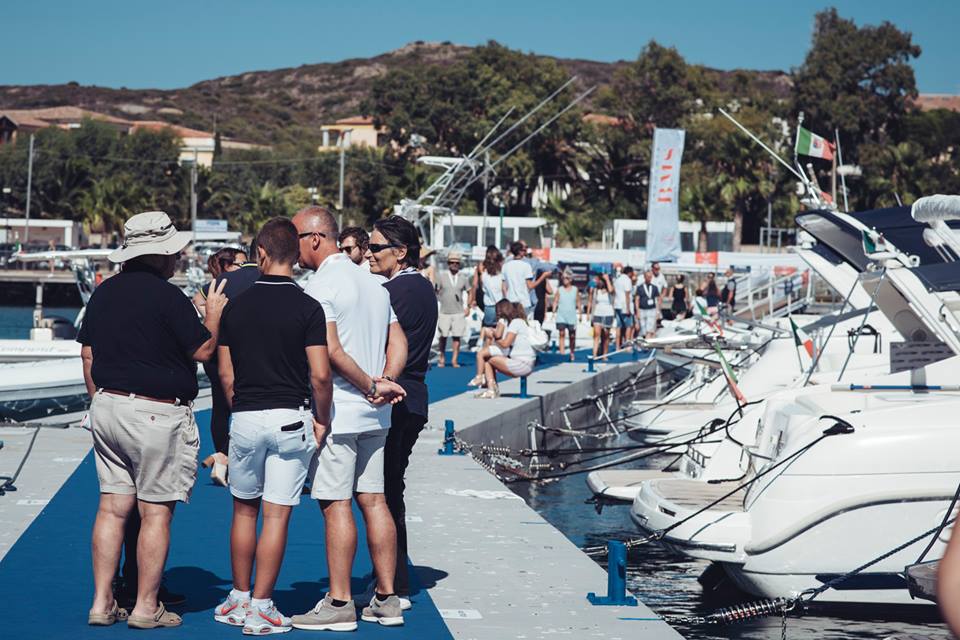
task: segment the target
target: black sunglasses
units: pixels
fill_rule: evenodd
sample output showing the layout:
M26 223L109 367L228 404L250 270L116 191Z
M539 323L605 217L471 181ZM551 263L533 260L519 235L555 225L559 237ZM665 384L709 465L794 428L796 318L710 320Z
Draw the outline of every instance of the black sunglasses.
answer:
M382 244L372 243L368 243L368 249L373 253L377 253L382 251L388 248L399 248L403 246L394 243Z
M352 250L360 248L358 245L343 245L339 247L339 251L343 253L350 253L353 251Z
M298 233L298 239L301 239L317 234L326 239L327 234L319 231L312 231L308 232Z

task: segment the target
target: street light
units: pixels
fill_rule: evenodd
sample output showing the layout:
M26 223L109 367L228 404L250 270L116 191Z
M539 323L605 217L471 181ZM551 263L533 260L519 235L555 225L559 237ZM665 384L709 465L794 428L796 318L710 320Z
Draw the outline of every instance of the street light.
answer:
M342 228L343 221L342 217L343 213L344 197L344 183L345 161L345 148L349 142L350 134L353 130L351 127L340 131L340 135L338 139L338 145L340 148L340 171L339 190L338 207L339 215L338 226Z

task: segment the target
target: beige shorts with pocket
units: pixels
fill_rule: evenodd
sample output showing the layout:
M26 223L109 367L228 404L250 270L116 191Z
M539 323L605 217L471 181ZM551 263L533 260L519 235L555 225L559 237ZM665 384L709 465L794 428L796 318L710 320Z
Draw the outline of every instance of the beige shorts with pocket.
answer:
M149 502L188 501L197 476L197 456L199 448L199 432L190 406L169 404L99 391L94 396L90 410L97 473L102 493L136 495L138 499Z
M441 313L438 317L438 328L440 336L445 337L461 338L466 331L466 319L463 313L451 314L445 314Z
M356 433L332 433L328 434L322 447L312 461L310 472L312 477L311 498L326 501L351 499L354 493L384 493L384 448L389 429L377 429Z

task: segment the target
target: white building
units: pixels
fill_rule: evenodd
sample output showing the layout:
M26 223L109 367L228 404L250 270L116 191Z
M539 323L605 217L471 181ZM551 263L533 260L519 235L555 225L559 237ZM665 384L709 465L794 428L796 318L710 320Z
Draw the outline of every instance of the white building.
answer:
M646 249L646 234L648 223L647 219L614 219L606 224L603 234L602 247L606 249L629 250ZM732 251L734 223L730 221L707 221L707 251ZM679 225L681 240L681 251L694 252L698 250L698 239L702 223L680 220Z

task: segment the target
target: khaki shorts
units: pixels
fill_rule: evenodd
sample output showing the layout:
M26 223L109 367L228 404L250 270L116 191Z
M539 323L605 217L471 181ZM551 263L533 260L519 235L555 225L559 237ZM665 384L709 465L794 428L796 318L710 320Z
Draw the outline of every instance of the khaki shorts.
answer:
M191 407L122 396L98 391L94 396L90 410L97 473L102 493L136 495L138 499L149 502L188 501L197 476L197 456L199 448L199 434Z
M438 328L440 336L445 337L461 338L464 334L466 329L466 319L463 313L457 314L440 314L438 318Z
M329 434L325 439L322 447L314 458L310 473L312 477L311 497L318 500L350 500L354 493L384 493L384 448L389 429L378 429L357 433Z

